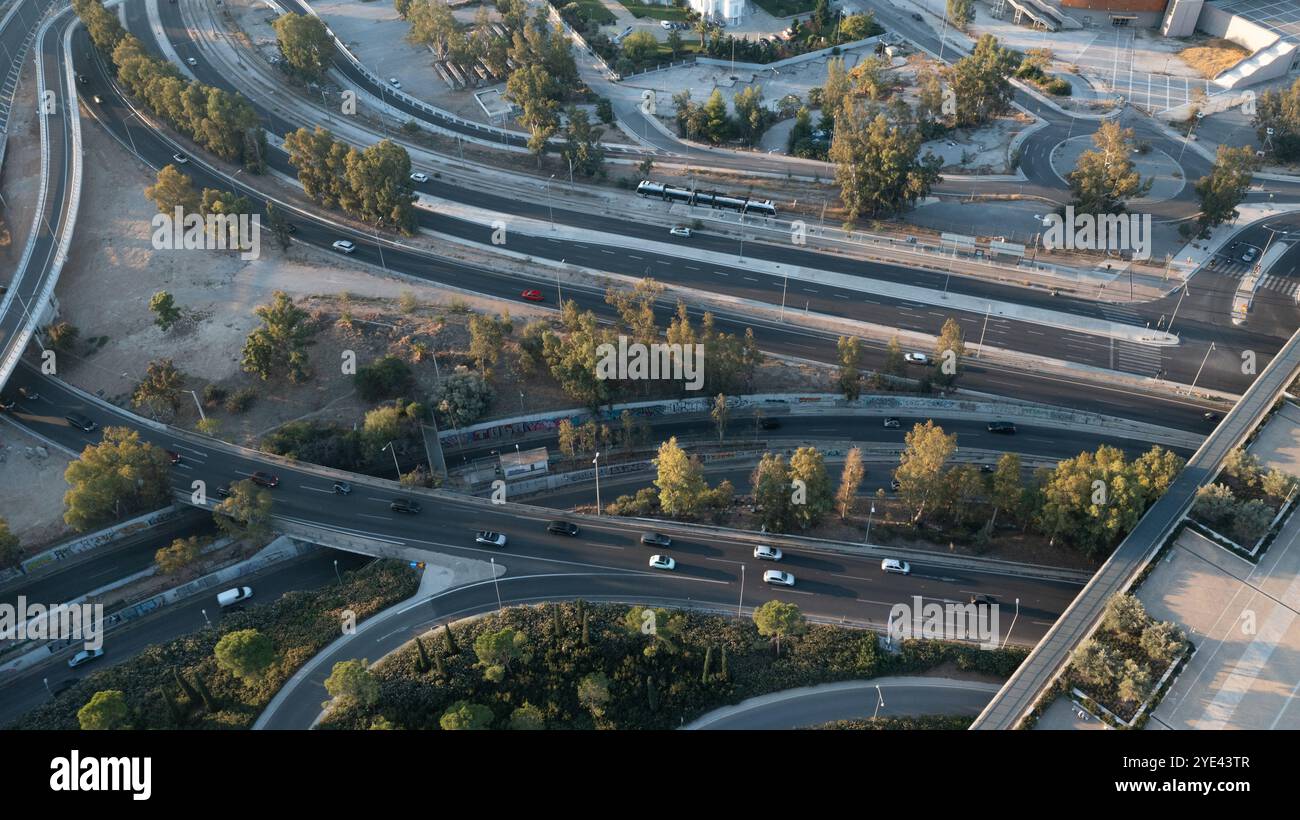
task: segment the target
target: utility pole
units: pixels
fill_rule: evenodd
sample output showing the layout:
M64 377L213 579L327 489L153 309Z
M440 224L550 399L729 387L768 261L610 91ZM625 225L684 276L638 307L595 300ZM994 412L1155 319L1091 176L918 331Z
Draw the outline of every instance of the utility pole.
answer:
M1194 389L1198 379L1207 361L1209 356L1215 349L1215 343L1212 341L1210 346L1200 366L1199 366L1192 383L1191 384L1191 389Z
M987 308L982 330L978 349L976 353L976 358L979 359L982 352L986 332L991 310L991 303L989 303Z

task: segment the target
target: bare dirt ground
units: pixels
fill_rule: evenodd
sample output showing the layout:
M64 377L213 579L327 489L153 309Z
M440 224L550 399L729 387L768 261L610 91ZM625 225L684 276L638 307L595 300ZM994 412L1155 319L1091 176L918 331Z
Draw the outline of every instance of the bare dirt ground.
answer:
M34 60L29 59L25 65L7 124L8 138L3 167L0 171L0 216L10 235L10 241L6 244L0 243L0 282L8 284L21 259L30 229L40 185L40 158L39 123L36 116L34 71Z
M19 539L24 558L43 547L70 535L74 531L63 523L63 496L68 487L62 475L72 459L60 450L47 447L41 440L12 424L0 423L0 516L7 521L12 531Z

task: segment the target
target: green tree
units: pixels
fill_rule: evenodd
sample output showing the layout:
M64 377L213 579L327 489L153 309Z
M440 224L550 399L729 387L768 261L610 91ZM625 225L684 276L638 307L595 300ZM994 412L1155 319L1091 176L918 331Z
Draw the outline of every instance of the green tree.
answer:
M168 164L158 171L155 184L145 189L145 196L154 203L160 214L173 215L176 208L180 206L183 214L200 213L200 194L194 189L190 177L182 172L173 164Z
M267 202L266 211L269 229L281 247L282 251L287 251L291 245L292 227L283 213L281 208L276 206L273 202Z
M314 16L288 12L277 17L272 23L280 51L289 67L307 81L318 81L323 77L333 50L332 39L323 21Z
M552 376L567 395L594 410L612 400L615 392L614 383L601 377L597 369L598 349L601 344L612 343L612 333L601 328L594 313L590 311L582 311L575 300L568 300L561 311L562 333L548 332L543 337L543 355Z
M621 47L622 56L638 64L653 57L658 52L658 42L653 33L647 30L635 30L622 40Z
M1263 91L1258 98L1253 122L1260 143L1271 145L1275 158L1283 162L1292 162L1300 158L1300 77L1289 88Z
M1103 444L1095 453L1083 452L1074 458L1062 460L1048 473L1040 491L1041 499L1038 514L1038 526L1053 541L1061 537L1093 558L1102 555L1136 524L1145 506L1146 494L1120 449Z
M200 559L203 543L199 536L191 536L187 538L176 538L169 546L161 548L155 552L155 564L159 572L166 575L174 575L190 567Z
M955 26L964 30L967 24L971 22L975 19L975 12L973 0L947 0L947 4L946 8L948 19L950 19Z
M247 682L255 682L261 680L276 661L275 647L270 637L255 629L246 629L229 632L220 639L214 648L214 653L218 666Z
M558 94L558 89L554 80L544 67L534 64L517 69L508 76L505 97L521 108L521 112L517 119L529 132L528 148L538 159L539 168L541 155L545 151L547 142L558 128L558 107L555 98Z
M380 687L379 682L371 671L367 660L352 659L335 663L331 673L324 683L326 690L336 703L343 705L352 705L366 710L378 702L380 695Z
M893 336L887 345L885 362L882 367L882 372L888 376L901 377L906 374L906 360L901 345L897 336Z
M77 715L79 725L82 730L111 730L128 728L130 721L130 711L123 692L119 690L97 691L87 703L78 710Z
M730 411L725 394L720 393L715 397L711 411L711 417L717 430L720 444L724 439L727 425L730 414Z
M850 401L856 400L861 395L861 355L860 340L853 336L840 336L837 343L839 366L837 382L841 393Z
M815 527L833 507L831 483L825 466L823 454L814 447L799 447L790 458L790 483L797 485L794 492L796 502L802 496L803 503L792 503L791 511L795 522L804 530Z
M945 320L938 337L935 349L935 372L932 380L940 386L949 387L953 385L960 373L963 359L966 353L961 326L954 318L950 317Z
M598 719L604 716L611 699L609 688L609 680L603 672L595 672L585 676L579 681L577 694L579 702L590 711L592 715Z
M512 663L522 655L528 637L523 633L510 628L505 628L497 631L481 633L474 642L474 649L480 666L485 670L484 675L487 680L494 682L500 682L508 671Z
M732 121L728 114L726 102L720 90L716 87L702 107L702 112L704 124L703 136L711 143L716 145L728 139L732 131Z
M1236 147L1221 145L1217 149L1216 160L1209 174L1202 177L1196 184L1195 189L1200 202L1200 212L1198 222L1202 235L1206 235L1209 230L1225 222L1237 219L1240 213L1235 208L1245 197L1258 163L1251 147L1243 146Z
M567 114L567 120L564 133L565 143L562 153L575 175L593 177L604 174L605 153L601 141L605 129L592 126L586 111L575 107L569 107Z
M687 454L678 444L675 436L660 445L655 462L657 470L655 485L659 492L660 507L664 513L672 517L683 517L692 515L699 510L704 501L708 488L702 474L702 467L697 459Z
M762 90L757 86L748 86L733 96L733 103L735 130L742 143L749 146L755 146L769 122L769 112L763 104Z
M863 214L873 217L896 213L928 195L931 187L939 178L940 161L928 153L924 159L918 159L922 141L920 134L889 123L884 113L871 118L849 97L837 118L829 156L835 167L835 179L841 190L841 199L850 223Z
M1073 205L1078 213L1098 215L1124 212L1126 200L1146 194L1150 190L1152 179L1143 181L1131 157L1134 145L1134 130L1120 127L1116 122L1105 121L1092 136L1094 148L1083 152L1076 162L1075 169L1068 175Z
M410 390L414 383L414 378L410 366L400 358L393 356L384 356L367 365L360 366L353 378L359 397L368 402L378 401L402 396Z
M542 730L546 728L544 714L541 709L525 701L521 706L512 711L508 726L512 730Z
M259 487L250 480L234 481L230 486L230 495L217 504L214 510L214 521L222 531L232 538L258 539L269 533L271 521L272 497L269 491Z
M164 409L174 415L179 408L185 377L169 358L149 362L144 378L137 384L132 396L132 406L137 409L146 408L151 415L158 416Z
M777 655L780 655L781 640L803 635L807 628L806 619L797 605L776 600L770 600L755 609L752 617L760 635L767 637L775 641Z
M481 376L475 373L456 373L443 380L436 394L436 408L443 421L456 428L468 426L484 416L492 402L495 392Z
M978 125L1008 110L1011 98L1012 88L1009 78L1020 62L1014 53L1000 45L994 35L986 34L980 37L971 53L948 68L948 79L955 101L954 123L958 128Z
M442 715L439 720L440 727L444 730L482 730L489 729L494 719L494 715L491 709L486 706L462 700L451 705Z
M244 371L255 374L264 381L285 372L292 383L305 382L309 376L306 348L312 344L317 329L308 312L296 306L285 291L275 291L271 304L257 306L253 312L261 321L261 326L253 330L246 339L242 355L241 366Z
M101 441L84 448L79 458L71 462L65 470L64 478L69 487L64 496L64 521L78 531L84 531L116 519L122 519L164 506L170 497L170 461L162 450L140 440L139 434L126 428L109 427L104 429Z
M180 320L182 312L175 304L173 296L168 291L159 291L152 296L149 305L150 310L155 314L155 324L164 332L168 330Z
M855 446L848 451L841 475L841 481L835 499L836 506L841 521L845 521L852 512L860 486L866 475L866 471L860 449Z
M918 423L905 437L905 447L894 475L899 484L898 495L905 505L913 511L913 522L918 523L922 521L928 508L943 498L947 487L945 479L947 461L956 450L956 435L946 433L930 419L923 424Z
M791 498L791 482L790 469L781 454L765 453L751 475L751 487L760 522L766 530L774 532L785 532L793 521Z
M991 532L995 524L998 513L1005 508L1018 521L1023 514L1024 508L1023 502L1024 490L1021 474L1021 460L1017 453L1003 453L999 458L991 481L992 514L987 528Z
M498 361L506 339L514 329L508 313L496 318L475 314L469 319L470 342L469 353L484 378L490 378L493 370Z

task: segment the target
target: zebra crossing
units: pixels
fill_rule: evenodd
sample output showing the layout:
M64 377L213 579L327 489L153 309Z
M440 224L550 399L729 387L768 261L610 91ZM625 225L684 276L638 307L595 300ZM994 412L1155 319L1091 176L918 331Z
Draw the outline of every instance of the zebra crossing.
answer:
M1162 371L1162 358L1163 348L1122 340L1113 340L1110 351L1110 369L1148 377L1155 377Z
M1277 274L1267 273L1261 279L1258 288L1270 290L1288 296L1296 296L1300 286L1300 278ZM1214 271L1230 278L1239 280L1253 269L1253 265L1239 262L1234 262L1229 264L1217 266Z

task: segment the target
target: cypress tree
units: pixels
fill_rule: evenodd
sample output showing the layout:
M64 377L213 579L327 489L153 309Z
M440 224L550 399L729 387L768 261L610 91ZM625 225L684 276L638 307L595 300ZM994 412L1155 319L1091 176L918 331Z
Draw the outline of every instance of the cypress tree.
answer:
M422 674L428 672L430 665L429 657L423 644L419 636L415 636L415 642L418 652L418 657L416 667L418 672Z
M552 628L553 637L558 644L562 636L562 627L560 617L560 612L557 604L551 604Z
M577 613L580 618L585 617L586 611L586 607L584 599L579 599L576 601Z
M197 688L205 709L210 713L215 714L218 710L216 702L206 685L202 676L196 672L195 675L195 687Z
M451 624L449 623L444 626L446 642L446 647L448 654L456 654L458 650L452 633Z
M446 679L446 671L440 654L434 654L433 659L435 672L438 678L442 679Z
M724 681L728 679L728 660L725 646L721 646L721 661L720 666L719 679Z
M199 700L198 694L195 690L178 670L174 665L171 669L175 681L179 687L183 692L191 705L196 705Z
M706 648L706 652L704 660L701 682L707 684L710 677L710 671L713 649L711 645Z
M591 642L590 641L589 624L588 613L584 610L582 614L582 628L581 639L583 644L589 646Z
M184 723L184 718L177 704L165 687L160 687L158 690L166 704L174 726L178 728L182 727Z

